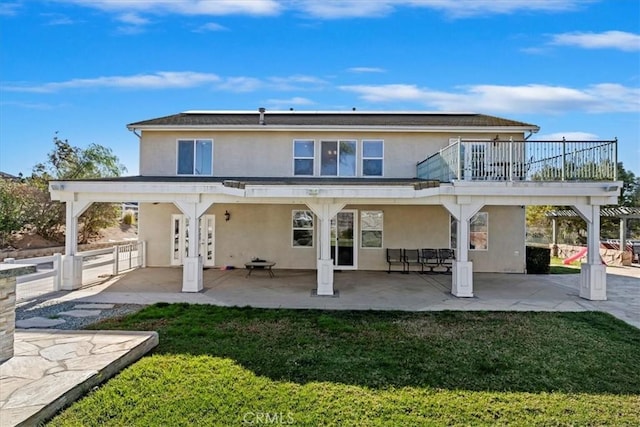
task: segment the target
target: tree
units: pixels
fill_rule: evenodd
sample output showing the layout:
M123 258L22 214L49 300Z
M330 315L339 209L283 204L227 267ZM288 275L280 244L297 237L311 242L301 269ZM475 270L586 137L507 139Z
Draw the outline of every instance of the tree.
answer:
M33 186L47 193L47 200L40 200L39 206L46 207L46 211L41 211L33 220L34 226L41 235L49 238L55 236L64 223L65 211L63 204L59 202L52 202L48 196L48 186L49 180L68 180L94 178L117 177L127 170L119 161L118 157L114 155L111 149L93 143L85 149L73 146L66 140L59 139L56 134L53 139L54 149L48 154L46 163L39 163L34 167L30 182ZM118 215L118 209L114 204L106 203L93 203L79 219L79 243L85 243L92 237L96 236L100 230L116 222Z
M18 231L24 227L24 199L22 192L24 185L9 179L0 178L0 246L5 246L8 242L12 233Z

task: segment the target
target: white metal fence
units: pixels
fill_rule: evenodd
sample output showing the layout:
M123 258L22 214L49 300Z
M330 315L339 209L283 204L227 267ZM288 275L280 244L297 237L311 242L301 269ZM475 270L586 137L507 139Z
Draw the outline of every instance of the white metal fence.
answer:
M93 284L107 277L114 276L131 269L142 268L146 266L145 252L146 247L145 242L134 242L129 244L113 246L109 248L80 252L75 255L82 258L83 269L82 286ZM22 299L61 290L62 286L62 273L63 265L62 260L63 256L59 253L50 256L22 259L5 258L4 263L15 264L25 264L36 265L37 271L31 274L17 277L17 288L18 299Z

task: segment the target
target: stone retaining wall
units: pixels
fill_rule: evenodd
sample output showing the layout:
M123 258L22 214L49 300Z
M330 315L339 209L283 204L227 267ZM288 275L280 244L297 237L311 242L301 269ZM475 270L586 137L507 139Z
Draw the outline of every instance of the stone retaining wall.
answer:
M57 253L64 254L65 250L64 246L32 249L25 249L10 251L0 250L0 262L6 258L23 259L50 256ZM126 241L108 242L84 244L78 245L78 252L112 247L118 245L128 244L138 242L136 240Z
M631 266L632 254L630 251L622 251L606 248L602 246L600 248L600 256L608 266ZM585 248L582 246L575 246L573 245L557 244L557 256L562 259L565 259L575 255ZM586 254L578 260L581 262L587 263ZM553 243L550 247L552 251L552 255L554 255Z

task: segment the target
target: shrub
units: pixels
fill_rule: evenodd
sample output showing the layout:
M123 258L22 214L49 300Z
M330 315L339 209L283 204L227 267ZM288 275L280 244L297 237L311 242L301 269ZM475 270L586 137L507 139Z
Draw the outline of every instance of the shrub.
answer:
M550 248L546 247L526 246L526 268L527 274L549 274L550 270L550 263L551 259L550 254Z
M123 224L128 225L134 225L135 223L135 213L131 210L127 210L124 214L122 220Z

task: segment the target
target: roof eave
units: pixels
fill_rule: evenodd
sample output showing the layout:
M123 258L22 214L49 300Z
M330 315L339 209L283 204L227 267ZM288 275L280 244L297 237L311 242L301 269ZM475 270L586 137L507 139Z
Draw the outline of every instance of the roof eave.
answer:
M207 125L139 125L129 124L126 128L131 131L137 130L146 131L251 131L255 132L260 131L305 131L310 130L324 132L346 131L353 132L368 132L372 131L381 132L427 132L431 133L444 132L470 133L483 132L531 132L536 133L541 129L537 126L525 126L521 125L513 126L382 126L343 126L311 125L286 126L274 125L238 125L234 126L226 125L217 126Z

